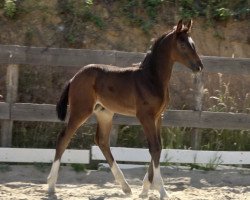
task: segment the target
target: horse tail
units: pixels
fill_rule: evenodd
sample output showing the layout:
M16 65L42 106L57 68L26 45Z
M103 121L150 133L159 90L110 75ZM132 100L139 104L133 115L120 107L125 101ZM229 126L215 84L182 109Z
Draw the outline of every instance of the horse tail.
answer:
M58 102L57 101L56 109L58 118L62 121L64 121L66 117L67 112L68 96L70 86L70 82L68 82L65 86L65 87Z

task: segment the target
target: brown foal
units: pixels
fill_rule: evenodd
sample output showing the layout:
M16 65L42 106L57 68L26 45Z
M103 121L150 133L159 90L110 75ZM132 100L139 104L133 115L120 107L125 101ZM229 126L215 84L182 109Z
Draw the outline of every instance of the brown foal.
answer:
M156 40L151 50L140 65L136 67L121 68L113 66L97 64L93 64L85 66L68 82L57 105L57 111L59 119L65 120L67 111L67 104L69 104L69 118L66 129L58 135L55 158L48 178L49 192L55 191L54 190L57 179L61 156L67 147L73 135L80 126L94 113L97 119L97 131L95 137L95 142L100 148L109 164L116 181L120 183L124 192L130 194L131 190L122 172L119 168L110 151L109 138L114 113L137 117L143 127L148 143L149 149L152 159L147 173L144 178L141 196L147 196L149 189L155 189L159 191L161 200L169 195L164 188L163 180L161 176L159 163L161 151L161 138L160 133L161 119L161 115L169 104L169 91L168 87L173 65L176 61L190 68L194 72L201 72L203 65L196 51L193 41L190 36L190 32L192 24L191 19L185 26L181 19L175 28L169 32L164 34Z

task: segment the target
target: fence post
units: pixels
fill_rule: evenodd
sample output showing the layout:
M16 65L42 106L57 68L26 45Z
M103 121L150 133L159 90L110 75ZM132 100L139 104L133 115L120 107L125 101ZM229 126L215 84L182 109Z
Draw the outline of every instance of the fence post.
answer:
M6 82L7 93L5 99L6 103L9 103L9 107L10 119L8 120L3 120L1 124L1 146L4 147L11 147L12 145L12 134L13 122L11 119L11 111L12 105L17 99L18 79L19 73L19 69L18 65L8 65L7 69Z
M204 91L203 93L204 89L203 73L198 73L194 75L194 79L195 91L194 95L195 99L195 106L194 110L197 111L201 112L202 110L202 102ZM197 128L194 128L192 133L191 134L191 145L192 149L196 150L200 149L201 137L201 129Z

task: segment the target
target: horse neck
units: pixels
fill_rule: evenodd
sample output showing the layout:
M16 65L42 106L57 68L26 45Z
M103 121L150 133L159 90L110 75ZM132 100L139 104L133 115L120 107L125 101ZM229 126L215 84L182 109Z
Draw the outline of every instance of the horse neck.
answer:
M162 85L167 87L169 81L172 73L173 63L170 57L170 52L161 52L158 59L156 66L155 66L157 70L157 74L158 78L162 84Z
M153 66L155 71L155 75L156 75L162 88L165 92L168 91L168 83L169 83L172 72L173 65L174 63L171 58L171 36L168 36L170 37L164 39L160 45L156 50L154 59L155 61Z

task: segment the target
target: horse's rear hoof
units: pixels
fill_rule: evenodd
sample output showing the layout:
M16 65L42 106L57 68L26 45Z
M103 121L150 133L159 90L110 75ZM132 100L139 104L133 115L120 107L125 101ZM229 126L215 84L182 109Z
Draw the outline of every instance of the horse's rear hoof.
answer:
M131 189L127 184L125 188L124 186L122 189L125 194L131 195L132 194L132 190Z
M54 194L55 192L55 185L53 181L49 178L48 179L47 183L48 185L48 193L50 194Z
M48 194L54 194L55 192L55 187L48 187Z
M148 192L143 192L139 195L140 196L138 197L143 199L148 197Z
M160 200L166 200L170 198L170 196L168 192L163 188L160 190Z

